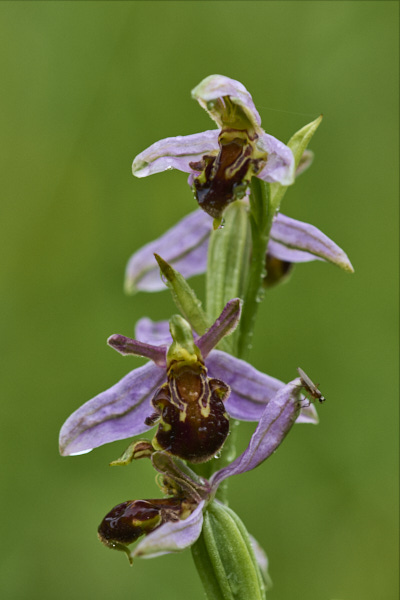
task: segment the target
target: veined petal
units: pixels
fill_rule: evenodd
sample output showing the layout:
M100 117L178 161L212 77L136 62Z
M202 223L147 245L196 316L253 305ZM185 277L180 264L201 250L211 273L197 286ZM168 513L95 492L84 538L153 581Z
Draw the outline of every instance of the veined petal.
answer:
M293 154L289 147L274 137L266 133L261 133L257 143L260 149L268 153L268 157L265 165L257 177L267 182L277 182L284 186L290 185L294 182L295 174L295 163Z
M305 251L297 250L288 247L275 241L270 238L268 244L268 253L273 257L280 260L285 261L289 263L301 263L313 261L318 260L322 261L324 260L320 257Z
M222 380L230 386L231 392L230 396L226 402L226 408L230 416L237 419L245 421L258 421L261 417L268 402L275 396L278 391L284 387L284 383L277 379L262 373L246 362L221 351L213 350L206 362L209 377L217 378Z
M151 359L157 366L166 367L166 358L167 346L157 346L146 343L118 334L114 334L108 338L107 343L118 352L124 356L129 355L139 356Z
M160 269L154 257L155 253L160 255L167 262L182 274L186 278L202 273L206 271L208 243L212 229L212 220L204 211L199 209L191 213L185 217L158 239L145 245L131 256L126 268L125 281L125 289L129 294L138 291L158 291L166 288L160 276Z
M305 262L313 260L324 260L333 263L345 270L350 272L354 272L352 265L344 251L329 238L318 229L312 225L288 217L280 213L274 219L269 240L268 251L277 258L290 262Z
M146 317L142 317L135 325L135 338L142 340L146 340L149 344L170 346L172 342L172 339L169 328L169 322L166 320L156 322Z
M300 394L301 380L297 378L283 387L268 404L252 437L248 448L235 460L231 464L217 472L211 477L210 482L215 490L221 482L228 477L254 469L271 455L277 449L284 439L294 423L299 413L300 407Z
M213 348L215 348L222 339L233 332L236 328L240 318L241 312L242 302L238 297L229 301L225 306L221 314L205 334L198 339L196 343L202 354L203 359L206 358Z
M132 166L132 171L135 176L139 177L143 177L170 169L177 169L184 172L190 173L192 170L189 163L200 161L205 154L218 150L218 139L219 131L217 130L209 130L199 133L183 136L169 137L156 142L135 157Z
M64 424L60 432L60 453L65 456L86 451L110 442L131 437L144 432L151 428L144 424L144 420L152 411L150 402L158 387L166 380L166 372L152 363L149 363L132 371L116 384L87 402L71 415Z
M205 109L213 120L222 128L226 123L220 118L220 114L218 110L214 110L208 103L221 99L223 103L223 97L229 97L232 103L240 106L253 126L257 128L261 125L261 119L250 94L244 86L240 82L221 75L211 75L206 78L192 90L192 97L198 101L201 106Z
M259 421L268 403L285 385L282 381L259 371L247 362L219 350L213 350L205 362L209 377L220 379L229 385L231 389L230 395L226 402L227 411L232 418L244 421ZM317 424L319 420L315 407L311 405L302 409L295 423L308 423Z
M164 554L169 553L179 552L192 545L198 538L201 532L203 521L203 509L206 502L202 501L187 519L174 522L167 522L145 537L131 554L132 558L138 557L151 558Z

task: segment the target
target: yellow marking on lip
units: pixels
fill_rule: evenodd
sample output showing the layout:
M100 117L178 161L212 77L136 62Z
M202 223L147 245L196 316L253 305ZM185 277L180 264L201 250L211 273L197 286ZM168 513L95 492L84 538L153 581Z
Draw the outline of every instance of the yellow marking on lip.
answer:
M170 431L172 427L171 424L168 423L164 421L164 420L161 416L160 419L159 426L164 430L162 431L166 432Z
M206 404L208 405L205 407L202 406L201 409L201 414L204 418L208 418L210 414L210 404Z
M202 416L202 417L207 418L209 417L211 408L210 404L210 400L211 394L209 394L207 400L205 407L202 401L203 397L204 396L200 396L198 403L200 408L200 412Z
M184 410L180 410L179 417L179 421L184 422L185 422L187 415L187 407L186 404Z
M152 444L154 448L157 451L161 451L165 449L158 443L157 438L155 435L152 440Z

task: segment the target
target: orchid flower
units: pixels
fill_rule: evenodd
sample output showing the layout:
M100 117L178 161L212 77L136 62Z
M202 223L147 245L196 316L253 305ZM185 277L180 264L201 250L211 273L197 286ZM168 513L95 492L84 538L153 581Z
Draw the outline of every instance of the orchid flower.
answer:
M270 183L279 183L286 187L294 182L295 163L292 151L284 144L261 129L261 119L250 94L240 82L221 75L211 75L205 79L192 91L192 95L216 123L219 128L191 135L171 137L158 141L138 155L133 161L132 170L137 177L143 177L169 169L176 169L189 173L189 183L193 188L198 205L208 214L220 222L224 210L230 203L245 196L248 192L250 181L253 176Z
M141 356L151 360L147 364L132 371L112 387L93 398L73 413L64 424L60 433L60 451L62 455L81 454L106 443L139 435L158 423L158 430L153 441L154 447L193 462L203 462L215 454L223 444L228 433L228 415L232 418L247 421L258 421L270 401L284 385L281 381L260 372L246 362L215 348L221 340L235 329L240 318L241 302L238 298L227 303L219 317L206 333L194 341L190 327L185 320L177 316L170 320L170 329L173 340L168 350L166 335L166 322L154 325L148 320L140 320L137 330L138 337L146 336L146 342L132 339L118 334L108 338L108 344L123 355ZM302 409L297 422L318 423L318 418L314 406L310 405Z
M126 464L132 460L145 457L151 458L154 467L161 475L161 489L169 498L146 500L127 501L114 507L103 520L99 528L99 538L109 547L126 552L130 561L135 557L154 557L161 554L181 551L195 543L202 531L204 519L208 511L230 511L225 505L213 500L219 486L226 478L247 472L257 467L276 451L297 419L301 409L301 380L297 378L278 390L264 409L259 422L247 448L241 455L228 465L217 471L207 480L200 478L185 463L163 452L156 451L148 444L147 452L143 452L143 442L133 444L128 456L116 461L112 464ZM126 546L135 541L143 534L147 535L136 547L131 553Z
M166 288L160 277L158 265L154 259L154 253L159 254L186 278L204 273L207 266L207 253L210 237L213 230L211 220L202 210L196 210L185 217L159 238L147 244L132 255L126 267L125 288L128 293L139 291L158 291ZM275 216L271 229L266 258L267 264L267 273L272 271L272 259L289 264L320 260L332 263L349 272L353 272L353 268L345 252L328 237L313 225L299 221L279 213Z

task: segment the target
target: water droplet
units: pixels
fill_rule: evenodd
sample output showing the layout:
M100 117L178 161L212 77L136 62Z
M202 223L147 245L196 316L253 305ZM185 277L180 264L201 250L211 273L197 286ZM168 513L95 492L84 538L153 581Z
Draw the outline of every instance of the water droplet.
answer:
M76 456L86 454L92 451L91 447L90 449L88 449L72 453L70 453L70 456Z
M214 455L214 458L217 459L221 458L221 451L220 451L218 452Z

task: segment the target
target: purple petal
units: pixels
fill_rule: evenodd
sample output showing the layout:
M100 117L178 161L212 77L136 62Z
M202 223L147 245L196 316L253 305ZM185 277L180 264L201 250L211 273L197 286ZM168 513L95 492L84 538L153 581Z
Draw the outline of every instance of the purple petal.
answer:
M280 213L275 218L271 230L271 235L268 247L268 251L278 259L290 262L305 262L313 260L324 260L337 265L346 271L353 272L354 270L345 252L330 239L318 229L312 225L288 217Z
M178 136L166 138L156 142L135 157L132 166L132 171L135 176L140 177L144 177L156 173L171 169L177 169L181 171L189 173L192 171L189 163L200 161L205 154L218 150L218 139L219 131L216 129L185 136Z
M272 256L280 260L285 261L291 263L301 263L313 261L318 260L323 260L323 259L315 255L308 252L293 249L276 242L270 238L268 244L268 253Z
M165 320L155 322L145 316L137 322L135 326L135 338L145 341L150 344L171 346L172 340L169 328L169 322Z
M114 334L108 338L107 343L118 352L124 356L129 355L139 356L151 359L157 366L166 367L166 356L167 346L157 346L135 340L119 334Z
M246 472L255 468L270 456L277 449L284 439L294 423L298 415L300 408L300 402L299 400L301 383L299 377L283 387L268 404L254 433L246 450L235 460L231 464L217 472L211 477L210 482L215 490L224 479L233 475Z
M238 297L229 301L224 308L221 314L214 323L203 336L200 337L196 343L202 354L203 359L206 358L213 348L215 348L222 339L233 332L236 328L240 318L241 312L242 302Z
M261 133L257 144L262 150L267 152L268 156L266 164L257 177L267 182L277 182L284 186L290 185L294 182L295 170L295 162L293 154L290 148L280 141L269 134Z
M186 278L206 272L208 241L212 230L212 220L204 211L199 209L186 216L159 238L147 244L133 254L128 263L125 276L125 288L128 293L133 293L137 291L156 291L165 289L165 285L160 276L160 269L154 257L155 253L161 255L163 259L176 269Z
M211 75L206 78L197 86L192 91L192 97L198 101L201 106L205 109L213 120L221 127L224 125L219 117L218 113L210 108L207 103L214 100L221 99L225 96L229 96L232 102L242 107L247 117L255 127L259 127L261 123L261 119L250 94L244 86L240 82L221 75Z
M150 401L157 389L166 380L166 372L152 363L149 363L132 371L116 384L87 402L71 415L64 424L60 432L60 453L65 456L86 451L110 442L135 436L149 429L144 423L145 418L152 412Z
M205 502L203 500L187 519L174 522L168 522L163 525L145 537L131 554L133 558L137 557L152 558L166 553L179 552L192 545L199 537L202 529L203 521L203 510Z
M267 403L275 396L278 391L284 387L284 383L277 379L262 373L246 362L221 351L213 350L206 362L209 377L214 377L223 381L229 385L231 389L231 393L226 403L226 407L230 417L245 421L258 421L261 417L265 409Z
M226 402L227 411L232 418L244 421L259 421L267 405L279 390L286 386L283 382L259 371L248 363L221 351L213 350L206 361L209 377L220 379L229 385L231 389L230 395ZM312 404L302 409L295 423L306 423L317 424L319 421L315 406Z

